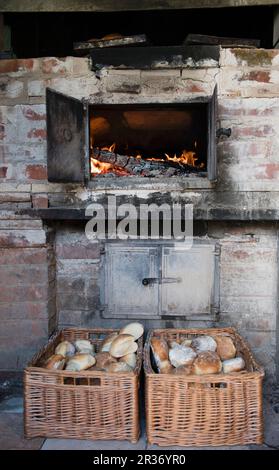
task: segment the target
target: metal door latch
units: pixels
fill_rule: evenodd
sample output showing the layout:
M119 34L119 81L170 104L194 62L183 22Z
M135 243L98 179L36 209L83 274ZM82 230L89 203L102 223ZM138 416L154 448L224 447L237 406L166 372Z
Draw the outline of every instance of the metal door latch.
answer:
M156 284L156 283L161 284L179 283L183 281L182 280L180 277L176 278L172 278L168 277L170 278L145 278L142 280L142 284L145 286Z

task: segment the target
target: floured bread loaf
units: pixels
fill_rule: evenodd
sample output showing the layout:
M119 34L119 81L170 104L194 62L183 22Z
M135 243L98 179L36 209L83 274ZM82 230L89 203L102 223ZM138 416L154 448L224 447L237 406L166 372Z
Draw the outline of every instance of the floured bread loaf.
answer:
M217 353L213 351L207 351L199 354L197 358L195 360L193 364L193 368L194 374L199 375L211 374L215 374L219 373L222 369L222 363Z
M216 351L217 347L217 343L211 336L205 335L204 336L200 336L193 339L191 343L191 347L198 353L204 352L207 351Z
M107 352L99 352L101 353L97 353L95 357L96 361L96 368L105 369L112 363L114 363L118 361Z
M55 350L55 354L60 354L65 357L67 356L71 356L75 354L75 346L71 343L70 342L65 340L58 344Z
M222 361L234 358L236 354L236 349L234 344L232 340L229 336L221 335L217 335L213 337L217 344L217 348L216 351L217 353L220 357Z
M44 367L47 369L52 370L61 370L64 368L65 362L65 358L63 355L59 354L55 354L46 360Z
M238 372L244 369L245 367L245 362L242 357L236 357L236 358L225 360L222 365L223 372L225 373Z
M173 367L172 374L179 375L189 375L193 374L193 365L191 364L192 365L181 366L174 368Z
M90 354L80 353L73 356L71 357L68 362L66 366L66 370L71 371L80 371L85 370L91 367L96 364L96 359Z
M92 343L88 340L76 340L74 344L77 351L77 352L85 354L94 354L94 347Z
M115 332L113 333L112 333L105 338L101 344L100 348L100 352L109 352L110 350L111 345L113 341L118 335L119 334Z
M106 369L107 372L131 372L133 369L125 362L120 362L122 361L114 363L113 363L109 365Z
M138 347L137 343L134 340L134 336L127 334L119 334L112 342L110 349L110 354L114 357L119 358L127 355L137 351Z
M174 348L169 351L169 358L171 363L174 367L178 367L187 365L192 364L197 355L195 351L189 347L184 346L180 346Z
M155 337L151 338L151 347L156 364L160 372L162 367L162 363L168 363L169 361L169 348L167 343L164 339L156 338L158 337Z
M137 356L136 353L130 353L132 354L128 354L120 358L121 363L122 362L126 362L133 370L135 368L137 360Z
M131 335L133 336L135 341L139 339L143 334L144 332L144 328L142 324L138 322L134 322L127 325L120 330L119 334L126 334Z

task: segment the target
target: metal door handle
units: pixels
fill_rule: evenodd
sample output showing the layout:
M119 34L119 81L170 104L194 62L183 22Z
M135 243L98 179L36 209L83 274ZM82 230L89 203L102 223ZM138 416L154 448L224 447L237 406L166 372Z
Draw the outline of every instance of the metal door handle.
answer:
M142 280L142 284L145 286L151 285L156 283L161 284L179 283L183 281L182 280L180 277L176 278L167 277L165 278L145 278Z
M142 284L145 286L151 285L157 283L159 283L159 278L145 278L142 280Z

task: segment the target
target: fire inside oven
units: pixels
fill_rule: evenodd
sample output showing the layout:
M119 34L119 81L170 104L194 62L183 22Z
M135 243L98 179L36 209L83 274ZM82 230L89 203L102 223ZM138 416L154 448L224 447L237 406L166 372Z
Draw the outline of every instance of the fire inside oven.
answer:
M46 94L47 114L47 137L48 181L59 182L85 183L107 177L114 177L115 179L136 177L142 178L187 177L206 177L212 181L216 180L217 174L216 149L216 94L216 87L213 96L193 98L185 102L174 103L114 104L91 103L85 100L80 100L49 89Z
M207 172L207 119L206 106L202 104L184 104L182 105L144 105L131 107L123 105L118 106L90 107L90 172L92 177L111 175L120 176L138 176L147 177L170 176L180 176L191 173Z

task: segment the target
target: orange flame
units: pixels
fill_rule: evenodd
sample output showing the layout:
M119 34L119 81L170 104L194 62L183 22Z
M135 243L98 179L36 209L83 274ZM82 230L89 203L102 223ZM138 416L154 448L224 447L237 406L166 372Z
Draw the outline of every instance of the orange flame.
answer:
M90 161L91 165L91 174L95 175L98 174L102 174L110 172L112 169L113 171L113 165L112 165L109 163L105 163L101 162L94 158L92 156Z
M119 176L127 175L131 174L124 168L121 168L114 164L102 162L92 156L91 157L91 174L93 175L104 174L112 172ZM203 163L197 165L198 157L196 156L196 152L183 150L179 156L175 155L171 156L165 152L166 160L195 167L200 169L204 167ZM101 147L100 150L107 151L114 153L116 147L116 143L111 144L113 145ZM159 157L150 157L145 160L151 161L164 162L165 160ZM139 154L133 158L140 159L143 157ZM195 140L194 146L196 150L197 147L197 142Z
M195 156L196 154L195 152L183 150L180 156L178 157L177 158L176 154L172 157L171 157L167 154L164 155L167 157L167 160L196 167L196 161L199 159Z

